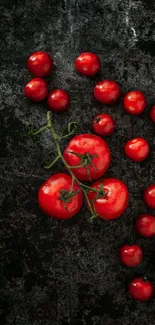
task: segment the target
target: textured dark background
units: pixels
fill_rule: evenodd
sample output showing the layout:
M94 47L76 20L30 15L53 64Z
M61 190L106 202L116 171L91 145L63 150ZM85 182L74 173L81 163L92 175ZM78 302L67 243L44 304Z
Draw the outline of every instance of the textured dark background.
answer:
M142 202L141 194L147 185L155 181L154 163L155 153L154 127L148 117L150 106L155 103L155 12L154 1L126 0L50 0L30 0L24 1L0 0L0 54L1 58L0 87L0 130L1 134L0 185L1 190L0 201L2 209L0 223L0 324L31 325L122 325L136 324L155 325L155 297L148 303L139 303L132 301L127 292L127 284L133 276L146 274L155 284L155 239L147 240L140 238L135 234L133 226L136 218L142 212L150 212ZM51 219L43 215L37 206L37 189L48 175L39 165L44 158L49 155L49 151L54 149L51 138L46 134L36 141L23 137L31 121L36 127L45 122L46 112L46 104L32 104L24 98L23 87L31 77L25 67L27 56L35 50L47 50L53 57L56 67L49 82L50 88L61 87L70 92L71 98L70 112L54 117L55 124L59 130L71 120L78 120L84 133L89 128L92 117L99 112L108 112L116 119L117 129L114 135L107 140L111 149L113 161L107 175L119 177L127 183L130 193L130 203L126 213L115 222L107 222L97 221L92 225L87 222L89 214L83 209L81 213L68 222L62 222ZM95 103L91 92L96 81L109 77L119 82L122 89L122 96L127 90L138 88L146 93L148 104L145 113L140 117L131 117L124 113L121 102L111 108ZM102 70L100 76L91 80L80 76L75 72L73 62L77 55L85 51L95 51L102 60ZM148 160L141 164L134 164L125 158L123 152L123 144L133 136L145 136L153 149ZM144 250L144 261L138 268L131 270L121 266L117 254L118 247L125 243L139 243ZM60 165L55 171L64 168Z

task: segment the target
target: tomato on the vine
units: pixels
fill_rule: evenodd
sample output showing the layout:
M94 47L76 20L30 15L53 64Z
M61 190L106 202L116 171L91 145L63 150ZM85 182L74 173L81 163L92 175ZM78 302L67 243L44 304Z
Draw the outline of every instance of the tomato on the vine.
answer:
M40 78L34 78L28 83L26 85L24 89L25 95L28 98L33 101L41 101L45 99L47 97L48 93L48 85L46 81Z
M136 162L140 162L146 159L149 154L150 150L150 148L148 142L143 138L136 138L129 140L126 144L124 148L125 153L128 158Z
M63 173L57 173L49 178L43 183L38 192L38 199L39 205L42 211L49 216L58 219L65 220L69 219L79 212L82 205L83 197L82 190L76 182L72 183L72 178L70 175Z
M125 265L129 267L134 267L140 264L142 260L143 254L143 252L140 246L136 245L123 245L119 250L119 254L121 262Z
M89 181L97 179L101 177L106 171L110 165L111 157L110 151L107 144L103 139L96 135L92 134L81 134L74 137L69 143L65 149L63 156L67 163L71 167L74 174L80 181Z
M120 87L115 81L109 80L105 80L98 82L94 88L94 97L100 102L104 104L108 104L110 105L115 103L116 102L120 95Z
M150 112L150 117L153 123L155 123L155 106L153 106Z
M48 107L52 110L58 113L61 112L66 111L68 109L70 102L70 98L68 93L62 89L55 89L49 93L48 100Z
M97 114L99 115L95 116L92 122L92 127L94 132L98 134L98 135L105 136L111 135L114 131L115 127L115 122L111 116L107 114L103 114L103 113L101 114Z
M146 105L146 99L144 95L141 91L135 90L134 90L127 93L124 98L124 110L128 113L132 115L137 115L141 114L144 110Z
M95 192L89 192L88 194L88 198L91 204L92 208L97 216L98 217L102 219L108 219L110 220L115 219L121 216L125 211L128 205L129 194L128 191L127 187L121 180L114 178L105 178L105 179L94 182L91 187L101 191L101 195L98 196Z
M144 278L145 279L139 278L134 278L130 283L128 288L130 296L135 300L142 301L140 302L148 301L152 296L154 292L154 288L152 283L148 280Z
M142 214L144 215L141 215L137 218L135 228L136 230L141 236L146 237L150 237L155 236L155 217L151 215L147 214Z
M89 76L87 77L96 75L99 70L100 70L101 64L99 57L95 54L90 52L86 52L81 54L80 54L75 61L75 65L76 69L81 75L87 76Z
M144 200L145 202L150 208L155 209L155 184L152 184L146 188L144 192Z
M37 77L44 77L49 76L52 71L53 67L53 61L49 55L45 52L41 51L39 51L31 54L28 59L27 66L28 69L30 73Z

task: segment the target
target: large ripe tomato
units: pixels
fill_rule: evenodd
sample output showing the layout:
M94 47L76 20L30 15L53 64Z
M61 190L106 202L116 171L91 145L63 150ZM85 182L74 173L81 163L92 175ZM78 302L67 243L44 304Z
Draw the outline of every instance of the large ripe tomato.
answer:
M49 76L52 71L53 67L53 61L49 55L45 52L41 51L39 51L31 54L28 59L27 66L28 69L30 73L37 77L44 77Z
M82 181L88 181L97 179L101 177L105 173L109 166L111 160L111 156L110 151L106 143L103 139L96 135L92 134L81 134L76 136L70 141L65 150L63 155L68 165L73 167L72 171L77 178Z
M72 183L72 179L70 175L62 173L58 173L48 178L40 188L38 192L38 199L39 205L43 212L49 216L58 219L65 220L69 219L79 212L80 209L82 205L82 191L78 184L75 181L74 183L71 196L69 193L71 189Z
M129 140L125 145L124 150L127 157L132 160L136 162L140 162L146 159L149 154L150 150L150 148L148 142L143 138L136 138Z
M128 205L129 194L128 191L127 187L121 180L114 178L106 178L108 179L99 180L93 183L92 187L99 190L99 192L102 188L104 192L104 195L101 194L101 196L95 200L96 194L95 192L89 192L88 195L89 202L92 203L92 207L96 213L99 218L104 219L108 219L110 220L115 219L121 216L125 211Z

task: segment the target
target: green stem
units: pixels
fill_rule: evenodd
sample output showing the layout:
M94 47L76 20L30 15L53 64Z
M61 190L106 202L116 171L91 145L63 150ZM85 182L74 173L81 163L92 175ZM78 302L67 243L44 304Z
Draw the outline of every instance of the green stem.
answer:
M46 166L45 164L44 167L45 169L49 169L54 166L54 165L60 158L59 154L52 162L52 163Z

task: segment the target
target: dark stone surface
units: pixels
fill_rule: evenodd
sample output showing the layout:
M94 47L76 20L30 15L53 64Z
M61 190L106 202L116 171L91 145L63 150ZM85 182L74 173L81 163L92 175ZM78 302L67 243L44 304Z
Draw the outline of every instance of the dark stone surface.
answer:
M132 324L155 325L155 297L148 303L139 303L132 301L128 295L127 288L128 281L136 275L146 275L155 283L155 240L139 238L135 233L133 226L136 218L140 213L149 211L142 201L141 195L146 185L155 181L154 169L155 151L154 127L148 117L149 108L155 101L155 1L123 0L60 0L54 1L36 0L0 0L1 27L0 32L1 77L0 84L0 130L1 134L0 183L1 192L0 199L1 208L0 233L0 324L31 325L127 325ZM54 149L51 139L47 134L40 137L40 142L23 137L31 120L37 127L45 121L46 113L46 104L30 104L23 96L23 86L31 77L26 70L25 65L28 55L35 50L47 50L53 57L56 67L51 77L50 88L61 87L69 91L71 95L71 107L69 112L53 118L59 130L71 120L78 120L83 130L89 129L92 117L99 112L109 112L116 119L117 127L115 134L107 140L111 149L113 160L107 175L119 177L127 183L130 191L130 203L126 213L114 223L97 221L92 225L87 222L89 214L83 209L79 215L67 222L53 221L42 214L37 205L37 188L50 173L45 172L39 165L48 152ZM92 91L95 82L104 78L114 79L120 83L123 95L127 90L138 88L146 94L148 102L147 109L141 117L133 118L124 113L121 103L109 108L94 102ZM76 56L82 51L94 51L101 57L102 69L100 76L92 80L81 77L74 71L73 63ZM134 136L145 136L153 149L148 160L141 164L133 164L123 156L123 146L126 140ZM144 250L144 261L138 268L131 270L121 266L116 252L121 244L137 242ZM60 165L55 171L64 168Z

